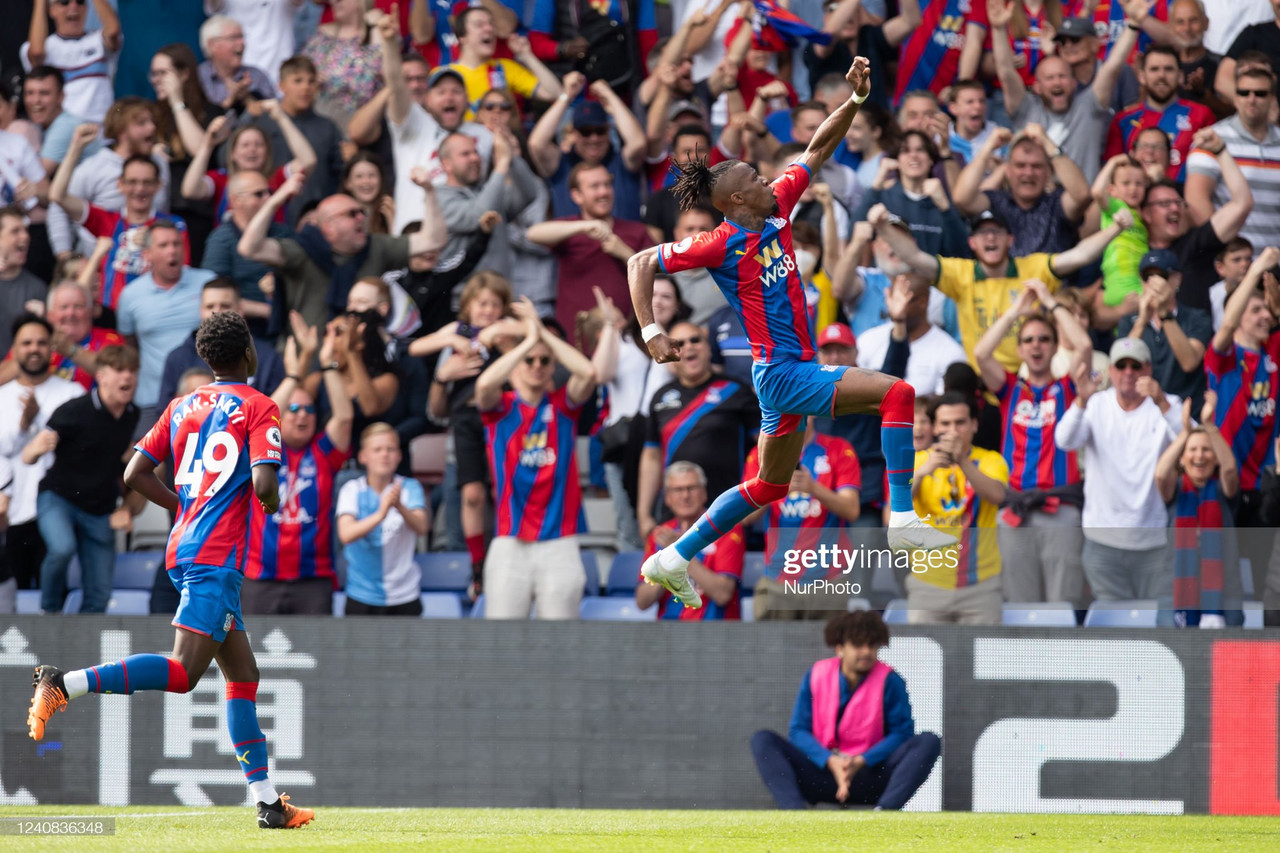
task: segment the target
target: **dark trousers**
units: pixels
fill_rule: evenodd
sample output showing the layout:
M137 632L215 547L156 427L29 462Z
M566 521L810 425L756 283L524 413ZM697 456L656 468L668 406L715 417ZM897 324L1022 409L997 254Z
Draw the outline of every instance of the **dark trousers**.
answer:
M40 568L46 554L46 545L40 533L37 521L33 520L9 527L7 534L7 550L13 574L17 581L17 589L23 590L40 588Z
M332 615L333 593L333 579L328 577L315 578L304 578L294 581L258 580L246 578L243 582L241 590L242 613L250 615Z
M421 616L423 611L421 600L417 599L403 604L390 606L377 606L365 604L354 599L348 598L345 607L345 615L350 616L373 615L398 616Z
M760 730L751 738L751 748L760 776L780 809L802 809L820 802L836 803L837 782L833 773L825 767L816 766L799 748L774 731ZM878 767L865 767L853 776L845 804L873 804L885 810L901 810L927 778L940 755L941 741L936 734L925 732L914 736L903 743Z

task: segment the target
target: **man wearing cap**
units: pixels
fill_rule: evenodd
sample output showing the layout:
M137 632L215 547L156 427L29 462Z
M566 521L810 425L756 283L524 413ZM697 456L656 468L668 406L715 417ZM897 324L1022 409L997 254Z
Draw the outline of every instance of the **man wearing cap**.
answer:
M956 302L962 342L972 364L976 367L973 352L980 337L1000 315L1007 311L1026 280L1035 278L1045 282L1049 292L1057 292L1062 278L1099 259L1107 244L1133 222L1128 211L1118 211L1113 223L1067 251L1055 254L1038 253L1016 258L1009 257L1013 239L1007 224L996 210L986 210L975 220L969 246L977 259L945 258L923 253L904 229L888 228L888 211L880 204L868 212L868 219L901 260ZM1018 359L1016 337L1011 329L996 351L996 357L1008 370L1016 371L1022 362Z
M1140 77L1146 99L1116 114L1110 128L1104 156L1108 159L1131 149L1131 139L1144 128L1155 127L1165 132L1171 141L1170 160L1167 175L1172 180L1185 181L1186 160L1190 152L1195 132L1214 123L1216 118L1208 106L1179 98L1178 93L1180 69L1177 50L1170 46L1152 45L1142 55Z
M1172 559L1167 540L1168 513L1154 482L1155 467L1160 456L1181 430L1181 399L1165 393L1152 375L1151 353L1141 338L1121 337L1111 346L1110 389L1098 391L1087 364L1078 365L1074 380L1078 395L1055 429L1055 443L1065 451L1087 450L1088 474L1085 479L1082 519L1085 541L1082 560L1086 577L1097 600L1172 599Z
M1211 317L1207 311L1177 304L1182 277L1181 267L1177 254L1167 249L1158 249L1146 253L1140 260L1139 271L1143 284L1138 313L1122 319L1117 329L1117 335L1143 340L1151 355L1152 375L1166 391L1184 398L1191 397L1197 407L1205 389L1204 355L1213 334Z
M474 138L486 172L492 155L493 139L489 130L477 123L466 120L469 109L465 81L461 74L450 66L439 67L424 77L418 73L426 67L420 60L403 61L400 52L401 43L398 35L393 38L382 37L383 74L386 86L385 116L390 133L395 167L395 219L390 232L399 235L406 224L423 220L425 211L422 193L410 177L413 167L419 166L427 170L429 179L435 186L443 186L448 178L438 156L439 145L451 132L462 132ZM378 138L376 134L360 140L366 144ZM410 64L414 72L411 80L405 66Z
M634 115L604 80L597 80L587 89L594 100L577 100L587 81L580 72L573 71L563 79L564 92L553 101L534 127L528 138L530 156L539 174L550 183L552 198L552 215L556 217L579 215L581 210L571 197L568 181L569 172L579 163L604 164L613 176L614 196L613 216L638 221L641 209L641 174L646 146L644 130ZM571 149L563 153L556 137L557 132L575 100L572 110ZM620 152L613 144L611 131L615 127L622 144Z
M1092 84L1101 65L1099 57L1109 55L1115 36L1105 26L1100 29L1098 23L1088 18L1077 17L1064 19L1061 27L1055 34L1056 53L1068 63L1078 88L1083 89ZM1139 84L1133 69L1128 63L1134 59L1135 50L1131 49L1124 57L1125 61L1115 85L1110 103L1106 105L1116 112L1137 101L1140 94ZM1118 30L1124 30L1125 16L1122 10L1123 4L1117 2L1112 5L1119 15L1116 25ZM1100 49L1100 44L1105 40L1107 49Z
M475 104L491 89L507 89L523 98L547 101L557 98L562 92L560 81L534 54L527 37L519 35L508 36L507 42L514 59L494 59L497 39L492 11L482 6L471 6L458 13L454 19L458 48L457 59L446 67L458 72L464 82L468 103ZM473 117L469 109L466 117Z
M1094 42L1092 25L1084 19L1065 19L1056 35L1066 55L1044 56L1036 66L1034 91L1029 93L1014 60L1008 27L1013 13L1013 3L1006 5L998 0L990 0L988 7L994 60L1006 107L1016 130L1033 123L1042 126L1053 143L1081 168L1087 180L1092 181L1100 169L1103 143L1111 117L1112 97L1128 56L1137 42L1137 30L1132 21L1117 41L1110 55L1097 71L1087 88L1080 89L1068 57L1080 52L1083 61L1094 62L1094 51L1085 49L1085 44ZM1147 11L1134 8L1134 13L1145 17Z

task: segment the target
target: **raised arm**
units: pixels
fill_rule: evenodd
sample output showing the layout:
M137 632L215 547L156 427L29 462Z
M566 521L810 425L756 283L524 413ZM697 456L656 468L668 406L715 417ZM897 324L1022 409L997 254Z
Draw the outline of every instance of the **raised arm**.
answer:
M1269 245L1255 258L1245 276L1226 302L1220 327L1215 332L1210 344L1216 353L1225 354L1232 352L1234 334L1240 324L1249 299L1256 292L1264 273L1274 267L1280 260L1280 249Z
M1137 42L1140 29L1144 20L1148 17L1150 0L1122 0L1129 21L1138 27L1126 26L1112 46L1110 54L1098 70L1091 87L1096 100L1105 108L1109 106L1115 86Z
M973 356L987 390L994 393L1003 388L1006 382L1006 371L1002 364L995 358L995 351L1020 318L1035 314L1037 297L1029 282L1020 292L1011 307L997 318L981 337L974 348Z
M861 0L842 0L823 27L823 32L832 37L830 42L826 45L813 43L814 54L821 59L827 58L839 43L839 34L846 24L852 20L861 6Z
M921 24L922 16L919 0L901 0L898 4L899 14L885 22L882 27L882 34L887 43L892 47L897 47ZM981 39L979 39L979 53L981 46Z
M102 25L102 37L106 50L111 53L119 51L122 44L122 31L119 18L113 5L105 0L93 0L94 8Z
M1014 0L986 0L989 24L991 29L992 53L998 79L1005 98L1005 109L1011 117L1017 112L1027 91L1021 75L1015 65L1008 29L1014 10Z
M816 174L844 140L861 101L870 95L870 63L865 57L856 57L845 78L854 89L854 96L844 102L829 116L820 125L799 162L805 163L812 174Z
M691 20L686 24L691 24L685 37L685 52L691 55L700 52L713 37L722 17L730 7L734 5L735 0L721 0L721 4L708 15L704 15L696 23Z
M377 23L376 29L381 45L383 79L389 92L386 108L386 117L391 124L398 125L403 124L411 108L412 100L403 76L403 63L401 53L401 40L398 21L395 16L385 14Z
M637 172L643 165L647 142L645 131L631 110L603 79L592 82L589 90L603 106L605 110L613 119L615 127L622 142L622 157L625 168L631 172Z
M1254 200L1249 183L1239 166L1218 135L1210 128L1205 128L1200 132L1206 149L1217 158L1222 174L1222 181L1228 192L1229 200L1209 217L1216 236L1225 244L1237 235L1253 210Z
M878 235L884 239L899 258L916 272L926 276L932 281L936 280L941 268L936 257L920 250L915 240L907 230L890 224L888 211L883 204L877 204L868 211L867 219Z
M597 385L596 373L592 362L580 351L545 328L540 326L541 341L548 346L559 363L569 370L571 375L566 385L566 392L570 401L576 405L580 405L593 396ZM515 306L527 303L527 310L533 313L536 319L536 310L527 297L523 297L519 303L513 303L513 312L519 316L520 312Z
M475 404L478 410L482 412L493 409L501 399L503 387L509 378L511 373L541 338L541 326L535 312L532 318L524 317L525 329L525 338L497 359L477 377L475 385Z
M59 165L49 189L49 202L61 206L72 221L78 223L83 222L87 209L87 204L81 199L68 193L67 188L84 147L97 138L99 127L95 124L80 124L73 134L65 159Z
M313 147L305 136L297 127L275 98L259 104L276 123L280 129L293 158L288 165L288 173L309 172L316 166L317 157Z
M656 324L652 309L653 286L658 266L658 253L661 247L655 246L637 252L628 260L627 267L629 288L636 317L642 330L650 355L659 363L668 363L679 359L679 354L664 330Z
M593 220L550 220L530 226L526 231L526 238L532 242L549 247L554 247L578 234L587 234L603 241L607 235L592 233L603 227L607 229L603 224Z
M28 60L32 67L45 64L46 56L46 43L49 33L48 27L49 19L48 8L46 0L34 0L32 8L28 32Z
M1158 460L1154 476L1155 484L1163 502L1167 504L1173 500L1180 475L1180 459L1190 435L1193 425L1191 415L1192 400L1188 398L1183 401L1182 412L1182 428L1175 439L1161 454Z
M1053 256L1050 263L1051 269L1055 276L1064 277L1101 258L1108 243L1133 224L1132 214L1127 210L1122 209L1115 214L1112 225L1084 239L1071 249Z
M851 238L839 255L839 259L831 274L832 295L838 300L845 303L855 302L861 298L865 285L857 270L866 248L874 238L874 229L867 221L854 222Z
M284 266L285 256L278 240L266 236L277 211L285 205L296 193L300 192L305 181L305 174L292 174L271 196L259 211L255 214L246 227L237 245L237 253L246 258L273 267Z
M420 166L414 166L409 177L424 192L424 212L423 219L424 227L419 231L409 236L408 246L410 255L417 255L429 252L441 251L448 241L448 231L435 187L426 169Z
M431 0L410 0L411 3L409 17L410 36L414 44L425 45L435 40L436 32L435 19L431 9Z
M959 178L952 186L952 201L959 210L970 216L975 216L990 208L990 200L982 190L982 184L986 176L988 167L997 150L1009 143L1014 135L1007 128L998 128L992 132L979 150L960 173Z
M570 107L582 91L586 83L585 76L581 72L574 71L567 73L563 81L564 92L550 103L529 134L527 142L530 156L540 175L544 178L550 178L559 168L563 155L557 140L557 134Z
M202 201L212 197L214 189L206 174L216 143L215 141L227 124L227 118L224 114L215 117L203 134L200 145L195 151L185 172L180 189L183 198L195 201Z
M529 40L526 36L513 34L507 38L507 43L515 60L531 72L537 80L537 86L533 93L535 100L552 101L561 94L562 88L558 77L553 73L536 57L531 48Z
M1037 279L1027 281L1027 286L1036 292L1037 298L1057 328L1060 340L1069 342L1073 349L1073 355L1066 374L1072 376L1079 364L1083 363L1088 369L1092 368L1093 343L1088 331L1078 320L1070 309L1050 294L1046 285Z

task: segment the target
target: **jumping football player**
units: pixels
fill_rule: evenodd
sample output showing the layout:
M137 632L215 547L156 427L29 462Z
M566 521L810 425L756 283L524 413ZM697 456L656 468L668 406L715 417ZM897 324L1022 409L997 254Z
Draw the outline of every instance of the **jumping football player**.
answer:
M726 220L712 231L640 251L627 264L632 298L650 354L659 364L679 359L679 350L653 320L651 301L655 273L707 268L746 329L753 351L753 383L762 408L758 476L719 496L704 515L673 544L652 555L641 568L646 581L667 589L688 607L700 608L702 599L687 577L688 561L754 511L786 496L804 445L804 417L880 412L890 498L889 546L895 550L933 550L955 544L955 538L924 523L914 514L911 493L914 454L912 437L914 392L908 383L874 371L817 363L802 281L793 254L790 215L810 181L842 141L859 106L870 94L869 60L857 56L846 76L855 93L820 125L804 154L770 185L747 163L731 159L709 168L703 159L684 165L674 188L682 209L690 209L707 196Z
M260 828L297 828L313 820L315 811L289 805L287 795L278 795L267 776L268 752L255 705L259 674L240 613L240 591L250 526L251 494L256 495L267 515L275 512L279 502L276 468L282 461L278 408L270 399L245 383L257 368L257 356L247 324L239 314L221 311L204 320L197 331L196 352L211 367L216 381L170 403L161 418L138 445L124 475L128 486L178 516L168 542L165 567L182 597L172 624L176 627L173 655L137 654L120 661L66 672L50 665L37 666L28 721L31 738L42 740L48 720L71 700L89 693L130 694L141 689L183 693L192 690L215 658L226 681L227 720L233 747L257 806ZM156 478L155 468L173 455L177 495Z

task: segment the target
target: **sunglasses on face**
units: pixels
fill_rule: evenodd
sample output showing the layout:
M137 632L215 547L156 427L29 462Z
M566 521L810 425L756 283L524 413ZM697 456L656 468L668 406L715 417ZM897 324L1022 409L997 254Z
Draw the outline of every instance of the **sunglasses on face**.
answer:
M527 366L534 367L545 367L551 364L552 359L548 356L540 356L536 357L525 357L524 362Z
M1272 93L1268 90L1260 89L1244 89L1236 88L1236 97L1245 98L1250 96L1261 99L1269 98Z
M481 105L479 109L487 111L496 111L509 112L512 110L512 106L508 103L504 102L489 102Z
M585 137L604 136L608 135L609 131L608 127L588 127L576 129L579 135Z
M366 216L365 211L361 208L352 208L337 214L334 214L333 218L348 217L352 219L355 219Z
M677 348L679 348L687 344L692 345L698 345L702 343L704 339L703 336L695 335L685 339L672 339L671 343Z
M1083 40L1083 38L1079 37L1063 35L1058 35L1055 39L1056 41L1069 44L1076 44Z
M53 0L53 5L64 5L62 6L70 5L85 6L88 0Z
M301 412L303 412L309 415L314 415L316 412L316 406L309 404L290 403L288 407L289 413L295 414Z
M1118 371L1123 372L1130 371L1137 372L1142 370L1143 365L1131 360L1125 359L1117 362L1113 365Z
M1180 208L1184 205L1184 201L1181 199L1164 199L1166 200L1154 201L1150 201L1146 204L1153 207L1170 209L1175 208Z

